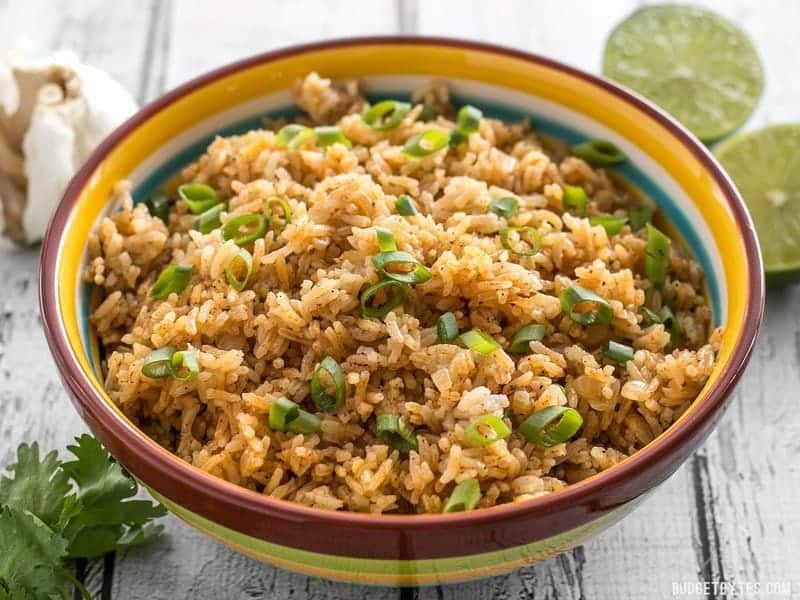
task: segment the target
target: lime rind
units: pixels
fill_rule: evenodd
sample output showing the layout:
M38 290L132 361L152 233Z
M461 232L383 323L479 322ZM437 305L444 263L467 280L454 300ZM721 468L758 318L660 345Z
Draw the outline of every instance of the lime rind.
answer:
M737 129L745 122L758 104L764 84L763 66L754 46L742 30L726 19L706 9L678 4L666 4L639 9L617 26L607 38L603 61L604 75L632 89L660 106L675 117L704 142L717 140Z
M761 247L767 282L771 285L783 285L800 280L800 124L780 124L766 127L756 131L740 134L726 140L715 149L714 153L739 190L753 219Z

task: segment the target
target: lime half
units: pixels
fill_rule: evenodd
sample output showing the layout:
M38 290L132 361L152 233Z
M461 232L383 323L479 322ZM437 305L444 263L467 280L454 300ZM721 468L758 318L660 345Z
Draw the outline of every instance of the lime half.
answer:
M800 280L800 124L773 125L757 131L739 135L725 141L715 150L715 154L738 188L746 203L755 225L762 252L768 284L784 284Z
M757 104L763 88L763 70L761 62L751 42L741 29L724 18L710 11L690 6L669 4L644 8L635 12L612 31L606 43L603 65L603 74L644 95L675 117L704 142L716 140L737 129L749 116Z

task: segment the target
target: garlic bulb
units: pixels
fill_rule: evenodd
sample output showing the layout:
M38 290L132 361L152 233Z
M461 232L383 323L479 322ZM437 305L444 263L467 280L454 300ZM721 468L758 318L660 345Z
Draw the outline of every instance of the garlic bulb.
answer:
M22 243L33 243L41 239L52 211L72 177L93 150L107 135L136 110L136 104L130 94L106 73L82 63L72 53L59 53L40 61L0 63L0 230L5 236Z

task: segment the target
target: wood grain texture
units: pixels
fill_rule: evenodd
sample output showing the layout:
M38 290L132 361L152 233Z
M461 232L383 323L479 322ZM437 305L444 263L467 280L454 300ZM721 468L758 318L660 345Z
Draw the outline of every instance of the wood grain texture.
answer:
M533 599L631 599L672 597L672 583L710 579L737 583L793 580L793 592L769 598L800 597L800 516L797 509L800 502L800 413L797 409L800 385L800 324L796 315L800 288L770 295L764 331L751 364L719 429L697 454L623 522L571 552L498 578L458 585L417 589L365 588L310 578L266 566L233 552L171 517L164 519L168 534L162 543L118 557L115 562L92 561L86 567L90 589L100 597L124 599L174 599L285 598L334 600L355 598L444 600ZM47 0L0 1L0 45L38 53L68 47L115 76L143 102L191 77L234 59L284 45L321 38L380 33L422 33L482 39L542 53L594 72L599 70L602 46L612 26L642 3L631 0L532 2L522 0L491 2L472 0L377 0L373 2L293 0L166 0L105 2L72 0L55 5ZM64 393L42 335L36 299L37 249L22 250L0 242L0 460L6 463L20 440L39 440L45 447L61 447L85 428ZM799 119L800 78L794 75L800 51L800 3L793 0L711 0L703 3L741 24L754 39L768 69L765 97L746 127ZM758 597L711 592L707 598Z

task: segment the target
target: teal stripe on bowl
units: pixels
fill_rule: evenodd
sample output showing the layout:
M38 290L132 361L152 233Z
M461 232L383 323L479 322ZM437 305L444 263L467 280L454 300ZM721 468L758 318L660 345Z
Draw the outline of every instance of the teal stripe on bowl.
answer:
M644 194L654 200L668 219L677 230L704 271L716 326L722 322L720 283L714 270L706 247L677 202L651 178L634 164L629 161L614 168ZM147 198L202 154L215 137L241 134L263 126L263 118L290 119L299 114L299 110L291 105L277 108L235 122L197 140L174 154L133 189L133 201L139 202ZM559 121L528 111L478 98L457 94L452 97L455 105L472 104L482 109L485 115L511 122L529 118L537 132L573 144L589 139L586 135ZM89 308L91 296L91 284L86 284L83 294L81 312L81 330L84 346L94 369L98 369L89 351ZM376 94L367 94L371 102L388 98L408 100L411 95L407 92L386 91Z

